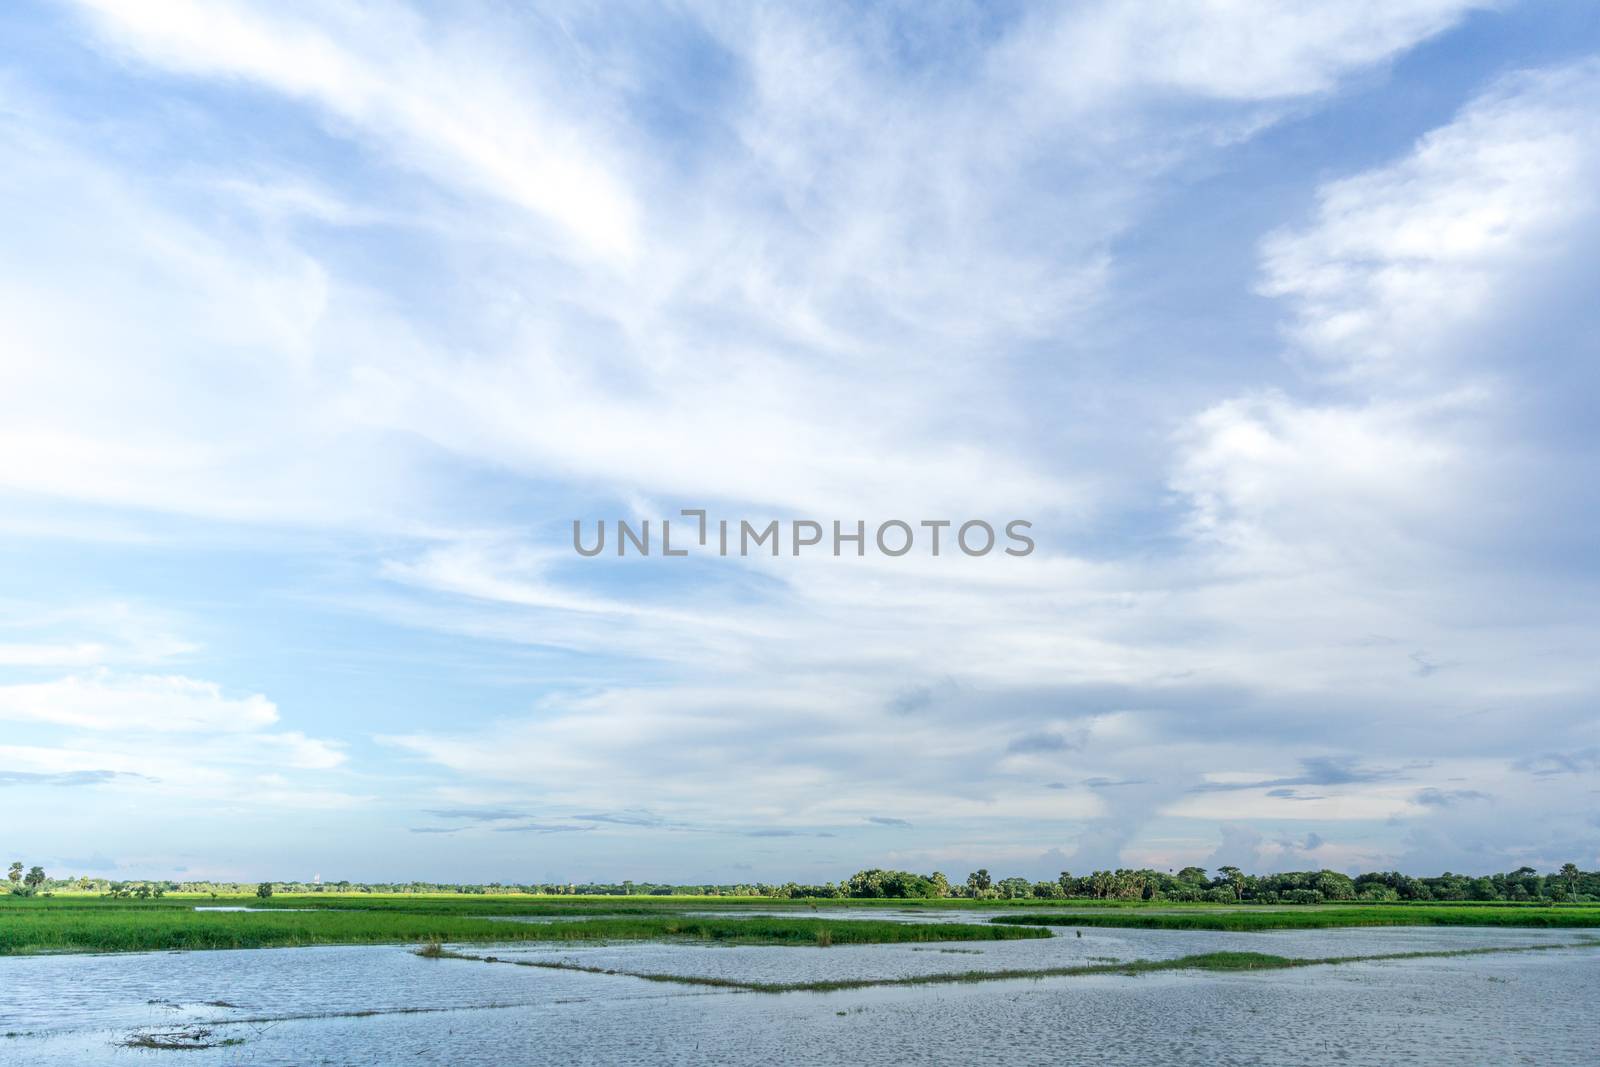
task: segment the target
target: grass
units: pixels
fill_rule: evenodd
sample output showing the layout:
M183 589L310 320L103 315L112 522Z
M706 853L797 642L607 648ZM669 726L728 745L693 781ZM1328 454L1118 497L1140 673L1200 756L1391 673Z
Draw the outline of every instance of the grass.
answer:
M137 1032L121 1043L128 1048L152 1050L199 1050L222 1047L232 1047L244 1044L244 1039L237 1037L213 1040L213 1030L201 1027L190 1027L184 1029L153 1032Z
M695 940L728 944L809 945L1010 940L1050 936L1044 928L968 923L901 923L890 921L754 916L693 916L680 913L618 916L578 916L567 921L547 923L504 922L450 908L360 911L341 909L295 911L197 912L189 905L108 901L60 903L35 899L19 903L0 903L0 955L51 952L123 952L198 949L233 949L320 945L421 942L533 942Z
M1050 910L1029 906L984 922L898 922L888 919L844 919L802 903L756 898L466 896L303 894L256 898L174 897L145 901L66 895L28 898L0 896L0 955L45 952L110 952L416 942L433 939L458 943L692 939L719 943L812 946L909 942L961 942L1049 936L1045 926L1251 931L1358 926L1600 927L1600 905L1386 904L1304 906L1054 903ZM948 905L956 921L968 902L851 901L840 904L942 909ZM195 905L246 906L243 912L196 912ZM496 922L494 915L551 919L546 923ZM783 912L776 916L740 914L755 908ZM1008 902L977 902L994 909Z
M1497 908L1478 905L1422 904L1412 905L1299 906L1170 910L1116 910L994 916L993 923L1057 926L1232 931L1246 932L1291 929L1385 926L1457 926L1555 928L1600 927L1600 906L1508 906Z
M1571 943L1312 958L1288 957L1252 952L1213 952L1166 960L1139 960L1117 963L1096 963L1050 968L963 971L899 977L775 982L752 981L708 976L626 971L557 961L511 960L447 951L440 953L445 958L636 978L647 981L772 994L794 992L834 992L873 987L894 987L1101 975L1135 976L1149 973L1179 971L1235 972L1262 971L1368 962L1396 961L1600 947L1600 941L1586 940Z

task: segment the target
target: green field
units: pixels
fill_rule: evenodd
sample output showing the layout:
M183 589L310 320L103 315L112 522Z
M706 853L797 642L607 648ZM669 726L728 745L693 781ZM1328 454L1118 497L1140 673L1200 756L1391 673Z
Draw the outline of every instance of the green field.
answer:
M568 918L547 922L502 922L487 915L524 914L505 901L491 903L475 897L471 908L456 900L407 898L363 909L339 907L289 911L195 912L193 900L131 903L90 898L0 898L0 955L51 952L124 952L191 949L230 949L342 944L401 943L436 940L460 943L679 940L697 940L730 944L811 945L1003 940L1050 936L1043 928L971 923L902 923L878 920L838 920L809 916L698 916L657 908L654 914L585 915L567 909ZM300 902L287 897L273 906L295 908Z
M1357 926L1457 926L1567 928L1600 927L1600 905L1394 904L1306 906L1079 904L1042 909L1038 903L977 902L987 909L1009 911L985 922L958 921L975 901L844 900L812 903L749 897L539 897L523 895L305 894L255 898L168 897L147 901L69 895L30 897L0 896L0 954L218 949L438 941L457 943L674 940L798 946L993 940L1050 936L1049 927L1113 927L1186 930L1259 931ZM838 906L901 907L950 912L950 922L912 922L828 915ZM236 912L196 911L194 907L214 904L247 908ZM496 916L544 918L549 922L497 922ZM753 909L783 911L777 916L739 914Z

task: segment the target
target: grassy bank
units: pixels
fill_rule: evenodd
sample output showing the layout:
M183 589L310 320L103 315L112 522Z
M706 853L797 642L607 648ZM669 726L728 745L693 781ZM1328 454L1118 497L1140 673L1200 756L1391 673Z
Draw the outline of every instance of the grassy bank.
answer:
M1463 926L1545 928L1577 928L1600 927L1600 906L1499 906L1431 904L1375 905L1316 907L1193 908L1181 910L1100 909L996 916L993 923L1080 927L1106 927L1179 930L1256 931L1383 926Z
M44 900L18 904L0 903L0 954L55 952L123 952L189 949L223 949L412 942L434 939L451 942L531 942L693 940L722 943L802 946L945 941L983 941L1050 936L1044 928L965 923L903 923L869 920L835 920L807 917L649 915L584 917L548 923L503 922L450 909L202 912L185 903L63 902Z

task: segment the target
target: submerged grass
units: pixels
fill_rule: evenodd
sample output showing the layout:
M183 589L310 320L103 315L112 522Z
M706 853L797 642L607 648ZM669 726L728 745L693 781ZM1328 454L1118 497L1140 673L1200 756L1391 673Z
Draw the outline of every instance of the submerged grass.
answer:
M212 1029L200 1027L189 1027L175 1030L135 1032L122 1042L123 1047L150 1050L200 1050L223 1047L232 1047L244 1044L244 1039L239 1037L215 1038Z
M804 945L1003 940L1051 936L1040 927L1008 927L974 923L905 923L877 920L825 920L801 917L652 915L644 916L579 917L556 923L507 922L455 912L334 910L205 912L162 904L107 903L96 908L45 902L23 906L0 904L0 955L51 952L117 952L196 949L231 949L343 944L430 942L531 942L693 940L733 944Z
M1134 976L1149 973L1193 970L1215 972L1260 971L1369 962L1396 961L1600 947L1600 940L1584 940L1570 943L1310 958L1286 957L1262 953L1226 951L1192 955L1168 960L1144 960L1029 969L977 970L898 977L776 982L753 981L709 976L627 971L556 961L516 960L446 951L440 954L446 958L634 978L647 981L772 994L794 992L835 992L866 988L910 986L1102 975Z
M999 924L1252 932L1270 930L1378 926L1457 926L1547 928L1577 928L1600 927L1600 906L1510 906L1497 908L1471 905L1422 905L1362 905L1338 907L1296 907L1167 911L1122 909L1000 915L990 921Z

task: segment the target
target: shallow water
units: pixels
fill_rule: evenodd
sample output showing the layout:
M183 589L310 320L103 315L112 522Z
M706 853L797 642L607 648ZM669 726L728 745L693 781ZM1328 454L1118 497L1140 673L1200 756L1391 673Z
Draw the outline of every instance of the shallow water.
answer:
M1171 972L1138 976L1095 976L773 995L654 983L635 978L419 957L400 945L125 955L0 958L0 1034L0 1064L515 1064L774 1063L826 1065L915 1061L921 1063L1285 1064L1325 1059L1354 1064L1593 1063L1600 1043L1600 948L1356 964L1254 973ZM636 944L470 948L508 959L568 960L587 966L760 980L899 976L983 969L1066 966L1101 959L1156 959L1224 949L1315 956L1571 943L1585 932L1443 928L1373 928L1259 933L1091 929L1038 941L812 948ZM197 1024L243 1044L206 1050L152 1051L121 1047L131 1035Z
M491 953L501 958L558 962L645 973L665 973L764 982L793 982L835 979L876 979L979 970L1036 969L1171 958L1216 951L1248 951L1294 957L1326 957L1567 943L1588 938L1587 931L1418 928L1355 928L1264 933L1093 928L1059 930L1054 938L988 942L834 946L826 950L739 946L709 948L691 944L522 944L494 949Z

